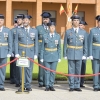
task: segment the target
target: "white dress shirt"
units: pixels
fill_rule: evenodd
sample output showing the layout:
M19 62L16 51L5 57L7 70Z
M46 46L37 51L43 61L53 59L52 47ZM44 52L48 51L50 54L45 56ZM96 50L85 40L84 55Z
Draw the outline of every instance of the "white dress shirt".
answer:
M79 28L80 27L75 28L73 27L75 33L75 30L78 34Z
M28 32L29 33L30 26L26 27L28 28L25 27L25 32L27 28Z
M48 30L49 29L48 26L47 26L43 24L45 30Z
M1 33L3 29L3 25L0 29L0 31Z
M54 38L54 33L50 33L50 37L52 38L52 34Z

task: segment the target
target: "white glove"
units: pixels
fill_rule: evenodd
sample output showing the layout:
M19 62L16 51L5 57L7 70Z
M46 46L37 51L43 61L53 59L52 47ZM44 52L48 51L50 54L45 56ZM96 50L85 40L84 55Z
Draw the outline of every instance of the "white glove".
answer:
M14 54L12 52L11 57L14 57Z
M39 61L43 62L43 59L42 59Z
M89 56L90 59L93 60L93 56Z
M66 60L67 58L67 56L63 58Z
M34 59L37 59L37 55L34 55Z
M86 60L86 57L84 56L83 55L82 60Z
M18 54L16 54L15 57L19 58L21 56Z
M9 54L7 54L8 59L10 57L12 56Z
M58 59L58 62L61 62L61 59Z
M87 61L88 60L91 58L87 57Z

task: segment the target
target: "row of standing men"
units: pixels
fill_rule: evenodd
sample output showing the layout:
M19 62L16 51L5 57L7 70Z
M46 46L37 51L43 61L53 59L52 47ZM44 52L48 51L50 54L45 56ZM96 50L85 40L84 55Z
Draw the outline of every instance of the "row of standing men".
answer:
M41 14L43 21L42 25L37 26L36 29L29 27L31 16L21 14L17 15L17 24L18 26L15 25L16 27L10 30L7 28L3 26L4 20L4 16L0 14L1 30L2 36L0 33L1 41L1 53L0 57L1 61L0 65L6 63L7 59L7 57L11 57L10 60L14 59L14 56L17 57L21 56L22 51L25 51L26 55L27 56L33 59L37 59L38 56L38 61L40 64L45 66L56 71L57 63L61 61L61 50L60 35L56 33L55 28L55 23L51 21L50 20L51 14L47 12L45 12ZM69 74L80 74L82 69L82 74L85 74L86 60L86 56L90 56L91 61L93 59L94 55L91 54L87 55L87 38L88 36L86 31L82 29L86 24L84 21L80 21L80 17L77 15L71 17L72 21L72 28L66 31L64 42L64 58L69 60L68 61L68 70ZM54 86L53 88L55 77L55 73L45 70L40 67L39 68L39 72L38 79L39 87L43 87L44 86L46 87L45 91L55 91ZM16 84L16 87L20 87L21 77L20 79L21 73L21 68L17 66L14 62L12 66L11 64L11 74L10 72L11 79L11 84ZM76 77L69 77L69 81L70 91L81 91L80 86L83 87L84 79L85 78L81 78L81 85L80 82L80 78ZM31 86L32 77L33 63L30 63L30 67L29 68L25 68L25 89L29 91L32 91ZM6 67L0 69L1 78L0 85L0 90L3 91L5 90L4 87L5 71ZM99 83L98 76L94 76L94 91L98 91L99 90L98 83ZM92 39L95 36L99 37L99 34L96 33L95 35L92 34ZM96 73L97 71L95 67L93 67L93 72ZM89 47L93 48L90 46L91 42L93 41L89 39L89 46ZM98 20L98 26L99 24L99 18L97 15L96 19ZM95 61L96 67L98 63ZM89 37L91 38L91 34L90 35ZM89 48L88 52L91 49ZM96 44L94 47L97 46ZM79 27L80 24L80 29ZM96 27L97 28L100 26ZM98 56L97 52L96 53Z
M25 51L25 56L30 58L33 59L33 60L38 58L38 62L42 65L46 65L45 66L54 70L56 70L57 64L59 61L60 63L61 55L61 50L60 35L56 33L55 28L55 22L50 21L51 14L47 12L45 12L41 14L41 15L43 19L43 24L36 27L36 29L31 27L30 26L31 18L33 18L29 15L25 15L21 14L17 15L17 24L14 24L15 27L14 28L10 30L9 28L5 27L4 26L4 16L1 14L0 13L1 33L0 35L2 35L0 43L1 44L0 46L1 54L0 61L1 61L0 65L5 64L7 61L7 57L9 57L11 61L12 60L16 57L18 58L22 55L22 51ZM52 91L56 90L53 87L54 82L55 78L55 73L44 70L43 69L39 67L39 73L38 77L39 87L43 87L44 86L46 87L45 91L51 90ZM16 67L16 62L15 62L11 64L10 73L10 78L11 84L17 84L14 86L19 87L18 91L21 91L21 67L17 66ZM25 90L30 91L32 91L31 85L33 68L33 64L34 63L30 62L30 66L25 68L25 80L24 84L25 86ZM5 91L4 85L5 77L6 67L4 67L0 69L0 91ZM4 61L1 60L5 59L4 60Z
M86 64L86 59L90 59L92 63L92 66L93 74L99 73L100 71L100 15L96 16L95 18L97 21L97 27L95 27L90 30L90 34L86 34L88 33L83 29L78 27L82 25L80 25L80 17L79 15L75 15L71 17L72 21L72 28L66 31L65 37L64 38L64 42L63 55L65 59L68 59L68 72L69 74L80 75L80 74L83 75L85 74ZM80 87L84 87L83 83L84 79L84 78L77 77L71 76L69 78L69 85L70 89L69 90L70 92L75 91L82 91ZM93 91L100 91L100 80L99 75L95 75L97 76L93 76Z

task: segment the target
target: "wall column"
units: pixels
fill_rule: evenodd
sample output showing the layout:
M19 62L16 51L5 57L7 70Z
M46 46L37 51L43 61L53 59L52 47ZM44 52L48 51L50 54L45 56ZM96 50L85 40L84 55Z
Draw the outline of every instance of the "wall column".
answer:
M6 0L6 26L10 28L11 28L12 17L11 13L12 15L12 0Z
M42 25L42 17L40 16L42 13L42 0L37 0L36 7L36 26L40 25L41 23Z
M68 19L69 16L69 19L72 15L72 4L71 0L66 0L66 10L67 12L67 8L70 2L70 10L68 14L68 17L66 15L66 29L67 29L71 28L72 24L71 20L69 23Z

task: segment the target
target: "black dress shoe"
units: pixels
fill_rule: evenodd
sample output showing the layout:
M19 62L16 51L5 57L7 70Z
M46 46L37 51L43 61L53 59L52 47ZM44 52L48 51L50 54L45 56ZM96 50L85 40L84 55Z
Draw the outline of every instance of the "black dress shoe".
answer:
M72 88L69 89L70 93L71 92L75 90Z
M21 86L18 90L20 93L22 91L22 87ZM25 87L24 90L26 90Z
M43 85L39 85L39 87L43 87Z
M55 91L54 87L50 87L48 88L52 91Z
M94 91L99 91L99 89L98 88L94 88L93 92Z
M32 89L30 88L26 88L27 91L32 91Z
M76 88L75 91L77 91L81 92L82 90L80 88Z
M10 82L10 84L15 84L15 82Z
M0 88L0 91L5 91L5 89L4 88Z
M85 86L84 85L80 85L80 87L85 88Z
M20 87L20 84L16 84L15 87Z
M100 91L100 88L97 90Z
M46 87L45 91L49 91L51 89L47 88Z

